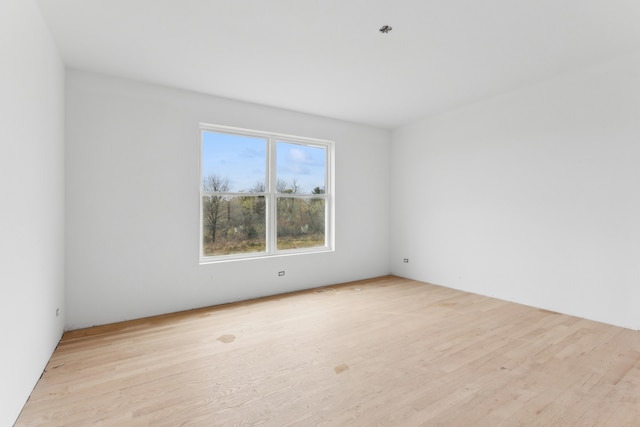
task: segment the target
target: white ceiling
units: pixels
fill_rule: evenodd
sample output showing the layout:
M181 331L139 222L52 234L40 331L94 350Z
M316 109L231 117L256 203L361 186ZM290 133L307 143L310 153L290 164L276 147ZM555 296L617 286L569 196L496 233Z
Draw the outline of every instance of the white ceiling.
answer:
M571 69L599 62L640 48L640 0L72 0L37 0L67 66L205 93L351 121L391 129L437 113L542 80ZM385 23L394 29L384 36L377 30Z

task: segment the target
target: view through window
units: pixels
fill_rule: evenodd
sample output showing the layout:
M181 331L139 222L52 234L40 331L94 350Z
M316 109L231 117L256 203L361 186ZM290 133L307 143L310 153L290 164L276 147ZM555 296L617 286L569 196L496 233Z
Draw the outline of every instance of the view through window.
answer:
M330 232L332 224L331 193L331 170L333 144L329 141L323 141L208 125L202 125L201 158L201 261L268 255L284 252L328 250L332 245Z

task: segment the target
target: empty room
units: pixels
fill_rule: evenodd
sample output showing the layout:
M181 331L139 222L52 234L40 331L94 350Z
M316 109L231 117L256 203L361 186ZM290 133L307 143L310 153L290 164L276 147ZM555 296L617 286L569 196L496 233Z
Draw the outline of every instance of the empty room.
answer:
M0 357L0 426L241 426L638 426L640 415L640 2L628 0L357 0L0 0L0 290L2 334Z

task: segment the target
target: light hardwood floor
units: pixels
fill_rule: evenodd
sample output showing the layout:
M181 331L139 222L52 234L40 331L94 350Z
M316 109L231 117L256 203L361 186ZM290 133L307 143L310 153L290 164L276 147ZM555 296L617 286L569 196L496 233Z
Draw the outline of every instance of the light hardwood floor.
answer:
M395 277L383 278L66 333L17 421L17 426L149 426L232 426L236 425L299 426L520 426L640 426L640 333L633 331L464 292Z

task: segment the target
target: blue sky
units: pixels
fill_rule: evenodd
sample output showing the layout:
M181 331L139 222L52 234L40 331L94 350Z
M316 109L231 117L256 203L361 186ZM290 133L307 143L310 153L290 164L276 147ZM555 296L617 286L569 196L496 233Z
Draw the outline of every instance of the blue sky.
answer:
M247 191L255 186L259 182L266 183L266 160L267 140L264 138L235 135L207 131L203 133L202 148L202 165L203 177L214 174L229 178L229 190L234 192ZM277 177L290 183L295 178L304 193L310 193L316 186L324 188L325 182L326 148L316 147L277 141L276 169Z

